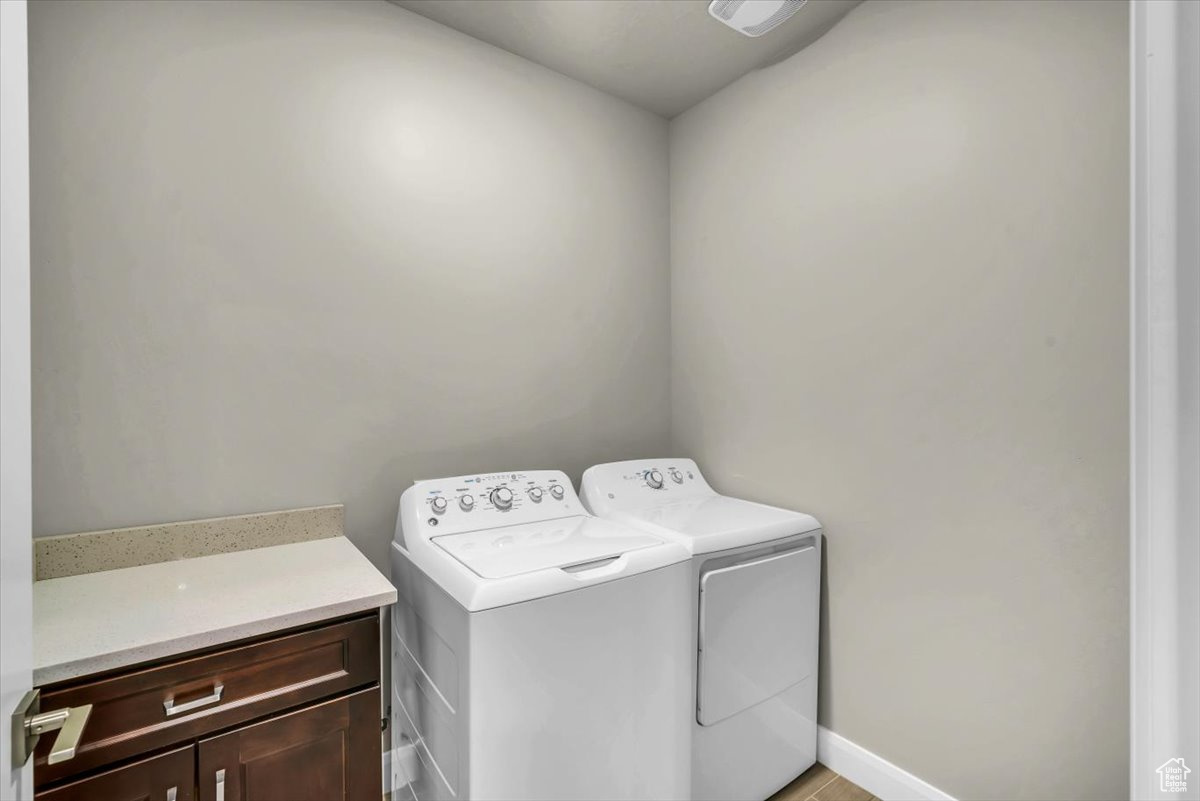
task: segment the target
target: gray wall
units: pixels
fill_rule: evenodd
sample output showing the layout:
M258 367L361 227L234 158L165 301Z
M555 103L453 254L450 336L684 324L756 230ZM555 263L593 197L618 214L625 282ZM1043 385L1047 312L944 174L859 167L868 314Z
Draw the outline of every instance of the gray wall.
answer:
M719 489L812 512L827 526L827 597L820 713L824 725L960 798L1125 798L1128 790L1127 509L1128 13L1127 3L1039 2L868 2L812 46L779 65L743 79L671 122L673 425L676 451L698 459Z
M35 535L344 501L349 536L382 567L400 492L416 478L517 467L561 467L576 475L591 462L662 453L669 437L667 123L572 80L384 3L37 2L30 5L32 166L34 522Z

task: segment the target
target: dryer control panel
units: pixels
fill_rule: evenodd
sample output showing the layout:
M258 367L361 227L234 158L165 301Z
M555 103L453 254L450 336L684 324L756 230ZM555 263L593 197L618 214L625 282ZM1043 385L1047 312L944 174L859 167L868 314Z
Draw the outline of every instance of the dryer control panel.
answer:
M400 514L403 521L430 537L554 519L586 513L568 477L560 471L550 470L480 474L418 481L402 494Z
M619 500L622 505L636 504L642 501L649 503L660 503L668 500L710 496L715 494L700 472L694 461L687 459L650 459L596 465L585 472L582 484L584 500L592 510L606 507L605 501Z

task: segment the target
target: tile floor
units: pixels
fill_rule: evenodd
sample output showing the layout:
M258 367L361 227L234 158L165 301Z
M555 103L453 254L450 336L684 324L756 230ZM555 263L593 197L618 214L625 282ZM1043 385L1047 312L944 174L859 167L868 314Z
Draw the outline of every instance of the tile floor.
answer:
M779 791L768 801L880 801L875 796L853 784L823 765L817 763L794 781Z

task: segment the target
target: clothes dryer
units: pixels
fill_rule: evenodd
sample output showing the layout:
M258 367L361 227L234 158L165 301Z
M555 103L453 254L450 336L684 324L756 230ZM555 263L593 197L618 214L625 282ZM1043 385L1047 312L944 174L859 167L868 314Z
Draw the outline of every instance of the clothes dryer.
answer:
M692 728L692 798L760 801L782 788L815 762L820 576L822 533L819 522L809 515L722 495L713 490L693 461L685 459L652 459L596 465L584 472L581 493L585 506L595 515L685 545L692 557L689 587L690 679L689 724Z

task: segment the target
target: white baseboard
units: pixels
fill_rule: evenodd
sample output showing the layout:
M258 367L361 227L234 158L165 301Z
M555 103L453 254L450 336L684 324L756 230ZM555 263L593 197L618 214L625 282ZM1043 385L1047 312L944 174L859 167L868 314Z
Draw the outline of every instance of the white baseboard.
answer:
M884 801L956 801L953 797L886 760L822 726L818 726L817 760L835 772Z

